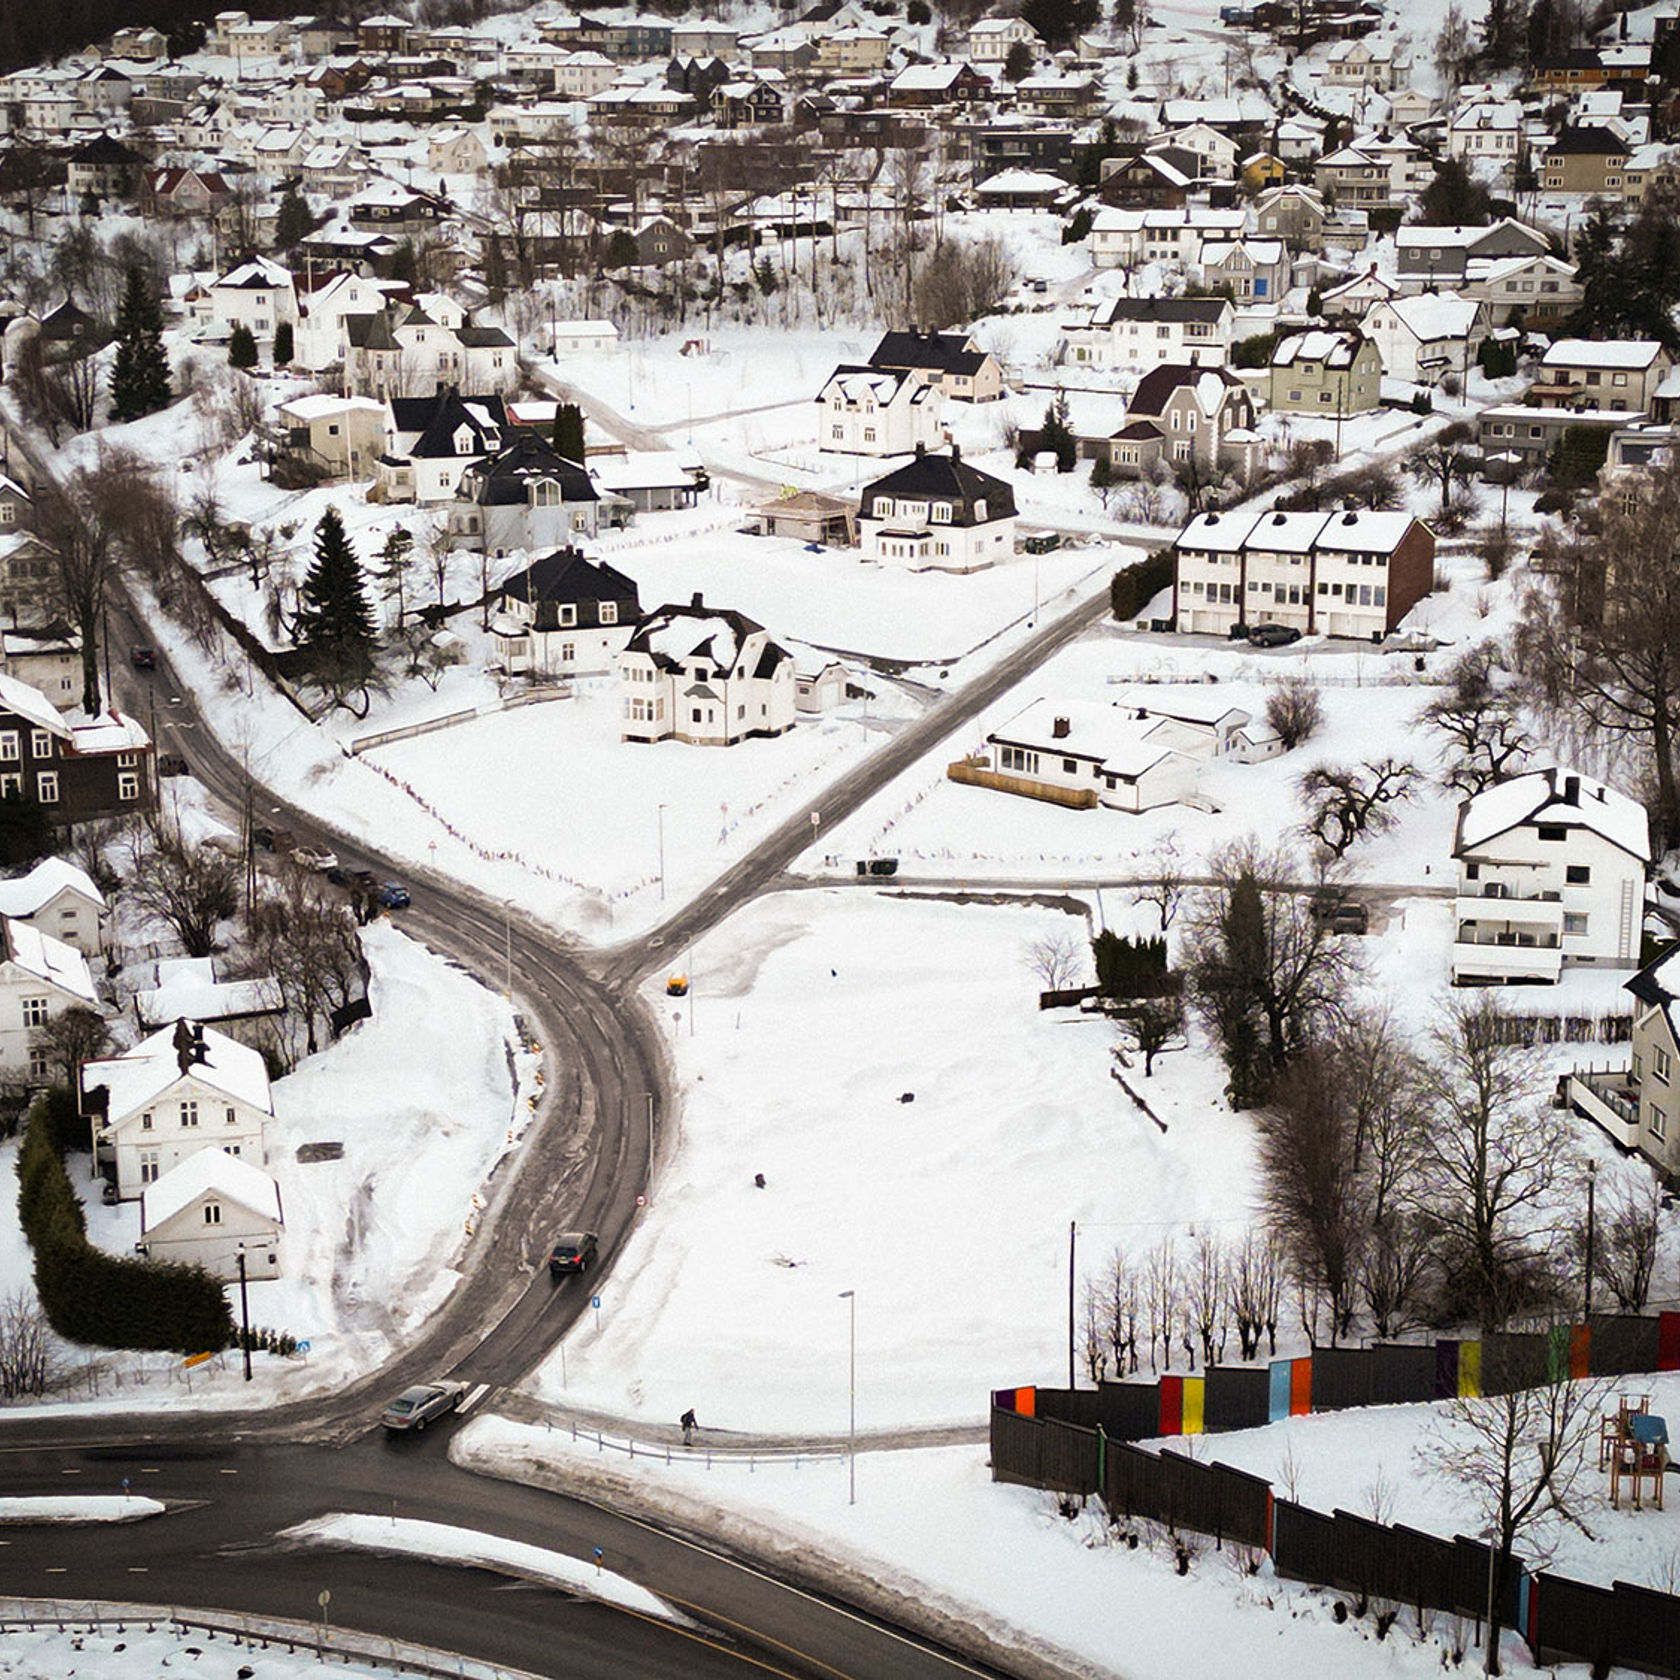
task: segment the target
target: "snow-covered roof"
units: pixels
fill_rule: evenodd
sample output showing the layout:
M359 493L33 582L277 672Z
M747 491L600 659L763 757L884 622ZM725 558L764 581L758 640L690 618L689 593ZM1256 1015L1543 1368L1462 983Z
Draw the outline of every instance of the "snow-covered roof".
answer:
M1185 757L1176 749L1148 739L1134 712L1112 705L1040 698L1003 724L988 737L989 741L1022 745L1094 761L1113 774L1134 778L1167 759ZM1065 733L1056 731L1065 722Z
M290 289L294 283L289 270L265 257L256 256L234 268L213 283L215 287L225 289Z
M284 402L277 408L280 414L301 424L309 424L317 420L343 415L350 412L361 411L384 415L384 405L375 399L360 397L348 397L325 393L313 393Z
M175 1023L159 1029L121 1056L83 1063L80 1081L84 1094L103 1084L110 1091L106 1118L115 1124L156 1099L183 1077L174 1043ZM267 1114L273 1111L267 1068L260 1053L207 1026L202 1029L207 1059L190 1064L189 1076Z
M71 993L89 1005L97 1008L97 995L85 958L73 947L38 930L28 923L7 918L3 924L7 958L26 972L45 982Z
M141 1198L141 1234L156 1229L207 1193L236 1204L266 1219L283 1224L280 1194L276 1181L267 1172L210 1144L189 1156L145 1188Z
M1058 194L1069 190L1068 183L1058 176L1046 172L1020 168L1003 169L983 181L974 189L977 196L1005 194L1038 193Z
M1559 339L1547 349L1542 362L1542 367L1585 365L1603 368L1636 370L1646 368L1663 353L1662 343L1654 340L1615 340Z
M1306 553L1310 551L1324 526L1326 516L1320 512L1266 512L1254 523L1248 535L1247 542L1249 547L1271 552L1288 553Z
M107 753L117 751L140 750L150 745L150 739L138 721L114 710L83 721L73 721L70 732L74 750L82 754Z
M14 678L0 674L0 706L15 713L33 725L48 730L61 738L69 738L70 727L64 718L39 690Z
M656 657L679 664L709 644L709 660L727 673L734 668L739 651L733 624L724 616L680 612L646 635L647 650Z
M136 1014L142 1029L154 1030L183 1017L202 1022L277 1013L285 1007L278 981L269 977L219 982L211 976L173 975L158 986L135 993Z
M1319 549L1343 550L1364 553L1393 554L1415 521L1413 515L1403 511L1351 510L1330 515L1325 521L1317 542Z
M602 489L615 492L643 489L693 487L694 477L684 466L685 457L673 450L631 451L622 456L600 458L590 465L591 474Z
M1458 856L1483 846L1505 833L1524 824L1548 824L1591 831L1639 860L1650 859L1649 822L1644 808L1629 797L1590 777L1553 766L1500 783L1464 801L1459 810L1453 855Z
M1378 302L1367 317L1368 330L1374 330L1377 324L1391 317L1419 341L1466 338L1474 325L1481 305L1475 300L1463 298L1451 293L1427 294L1393 298Z
M107 904L99 888L84 871L62 858L52 857L43 860L25 874L11 879L0 881L0 917L24 917L32 914L65 890L75 891L103 910Z

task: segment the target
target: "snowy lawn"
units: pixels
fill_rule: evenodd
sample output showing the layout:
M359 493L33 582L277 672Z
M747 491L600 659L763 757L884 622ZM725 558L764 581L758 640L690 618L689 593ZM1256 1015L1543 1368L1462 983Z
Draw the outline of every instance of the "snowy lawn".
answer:
M980 1418L992 1386L1066 1370L1068 1221L1078 1219L1093 1262L1108 1245L1205 1220L1240 1229L1254 1198L1250 1124L1222 1103L1223 1069L1204 1053L1166 1055L1143 1088L1170 1128L1164 1136L1108 1076L1112 1026L1071 1012L1040 1013L1025 949L1045 935L1087 936L1087 918L1048 910L885 899L831 890L787 893L758 902L702 941L692 954L690 1000L651 998L673 1034L681 1084L680 1147L665 1145L649 1208L602 1290L603 1307L540 1372L540 1392L594 1409L669 1422L692 1405L707 1428L830 1435L847 1427L848 1289L855 1290L859 1428Z

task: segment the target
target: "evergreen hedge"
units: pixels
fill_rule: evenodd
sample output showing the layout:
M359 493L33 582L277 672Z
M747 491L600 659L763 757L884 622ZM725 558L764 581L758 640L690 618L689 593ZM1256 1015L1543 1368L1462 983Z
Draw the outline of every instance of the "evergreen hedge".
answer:
M203 1267L114 1257L97 1249L87 1241L85 1218L56 1143L53 1105L44 1099L33 1107L18 1162L20 1222L34 1253L37 1294L52 1329L66 1340L116 1349L194 1353L222 1350L235 1340L232 1313L221 1284Z
M1136 562L1116 572L1111 580L1111 610L1115 618L1121 620L1134 619L1142 608L1158 593L1172 584L1174 572L1173 550L1160 548L1142 561Z

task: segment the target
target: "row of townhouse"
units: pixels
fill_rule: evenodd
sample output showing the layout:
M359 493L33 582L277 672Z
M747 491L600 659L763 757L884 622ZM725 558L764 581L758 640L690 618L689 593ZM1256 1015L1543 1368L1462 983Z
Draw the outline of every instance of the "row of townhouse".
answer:
M1174 543L1174 614L1179 631L1225 635L1261 623L1285 625L1301 632L1380 641L1432 588L1436 537L1426 524L1402 512L1287 513L1242 511L1202 514L1185 527Z

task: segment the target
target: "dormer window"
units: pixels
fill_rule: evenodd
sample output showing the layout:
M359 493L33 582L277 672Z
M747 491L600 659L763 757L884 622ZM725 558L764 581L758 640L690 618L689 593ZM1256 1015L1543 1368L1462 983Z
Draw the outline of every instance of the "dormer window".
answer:
M558 606L558 623L560 627L565 628L575 627L577 620L577 608L575 604L565 603Z
M975 501L974 508L974 517L977 522L983 522L988 518L987 504L984 498L980 498Z
M932 521L938 523L947 523L951 521L952 513L951 504L942 502L937 502L932 505L931 516Z
M597 602L598 622L604 625L618 623L618 603L610 601Z
M455 435L455 453L462 456L470 455L475 452L473 435L467 427L461 427Z

